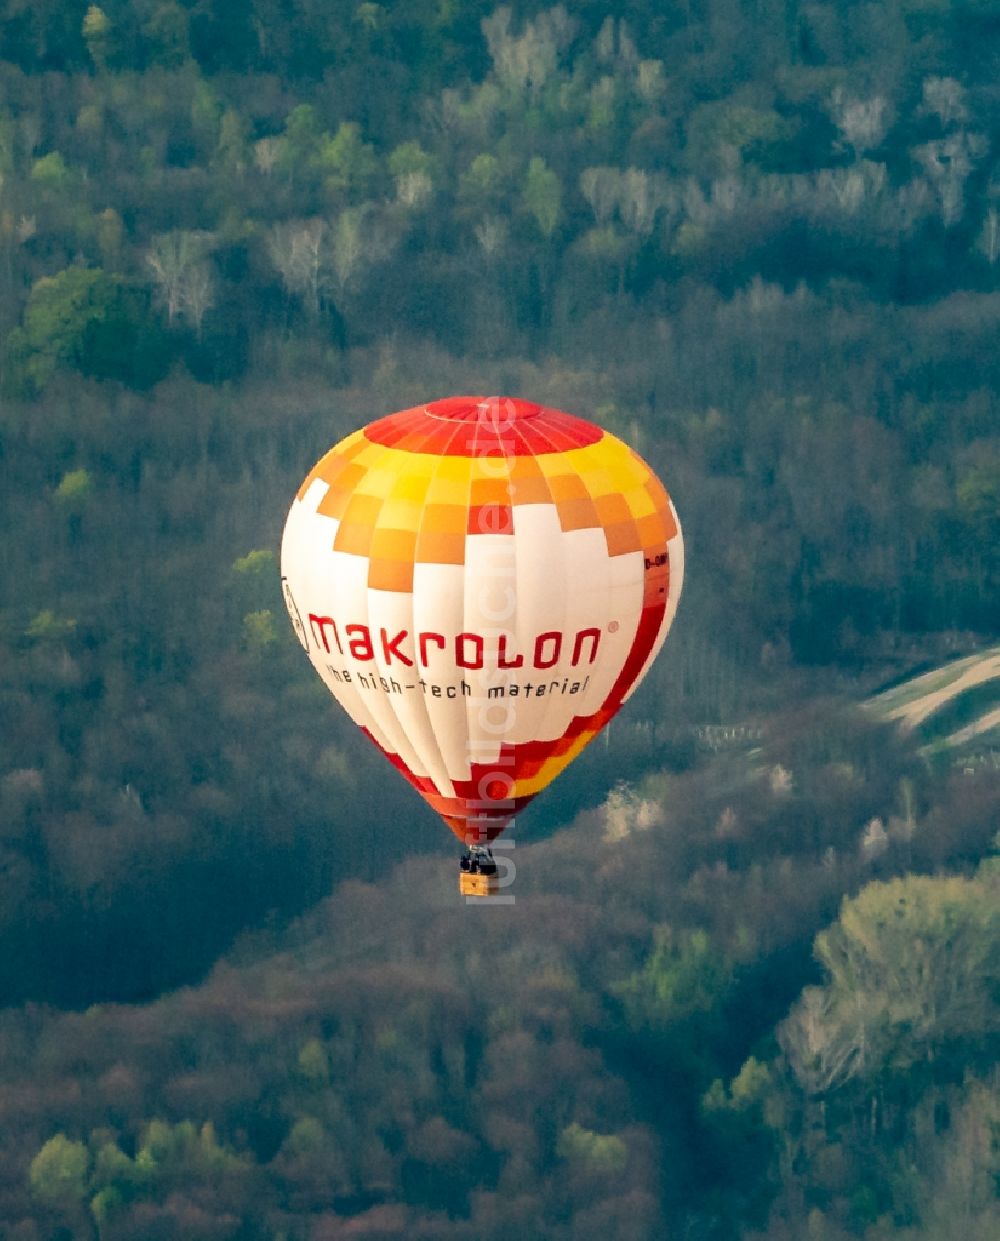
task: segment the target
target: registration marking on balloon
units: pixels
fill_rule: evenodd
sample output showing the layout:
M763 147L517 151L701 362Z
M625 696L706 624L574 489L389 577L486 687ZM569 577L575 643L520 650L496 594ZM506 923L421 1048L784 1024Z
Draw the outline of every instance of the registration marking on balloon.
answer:
M673 506L653 471L625 444L591 423L561 412L509 398L462 397L416 407L374 422L336 445L308 474L289 513L281 552L285 595L295 630L320 676L343 707L464 841L490 840L576 756L628 699L662 644L676 609L683 572L683 545Z

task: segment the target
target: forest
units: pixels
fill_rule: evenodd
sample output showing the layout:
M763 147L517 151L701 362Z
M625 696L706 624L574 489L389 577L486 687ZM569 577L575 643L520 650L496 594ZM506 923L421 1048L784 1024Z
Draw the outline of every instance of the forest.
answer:
M0 0L0 1236L11 1241L389 1241L951 1241L1000 1235L1000 722L949 740L997 708L996 680L955 696L936 721L905 728L872 707L880 691L1000 643L1000 7L992 0L696 0L490 4L477 0L103 0ZM510 393L594 419L637 448L665 480L684 524L689 569L678 618L664 652L627 709L513 828L514 903L468 909L455 892L455 842L331 701L300 652L281 603L276 556L287 506L310 465L336 440L375 416L457 392Z

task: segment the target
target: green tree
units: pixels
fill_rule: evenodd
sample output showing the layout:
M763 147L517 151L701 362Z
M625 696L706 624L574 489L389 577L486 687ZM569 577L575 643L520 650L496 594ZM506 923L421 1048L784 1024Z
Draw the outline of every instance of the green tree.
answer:
M114 1186L106 1186L93 1196L90 1203L90 1210L97 1226L99 1239L110 1235L110 1230L115 1220L122 1212L124 1200L120 1192Z
M93 480L88 470L82 468L66 473L55 490L54 495L57 503L69 513L78 514L86 506L93 489Z
M358 5L354 12L353 20L369 33L377 33L382 27L386 17L386 11L381 5L367 1Z
M318 1039L314 1038L307 1041L300 1050L297 1062L299 1071L306 1080L314 1084L320 1085L325 1084L330 1080L330 1067L329 1058L323 1045Z
M76 627L77 621L72 618L58 616L52 609L43 609L35 615L25 630L25 636L34 642L42 644L53 644L63 641Z
M321 1122L313 1117L304 1117L295 1121L283 1145L283 1149L289 1154L296 1157L321 1153L326 1149L328 1138Z
M148 1181L148 1174L144 1173L135 1160L131 1159L115 1142L104 1142L98 1149L95 1157L92 1181L93 1187L99 1190L113 1189L120 1200L124 1196L128 1196L140 1190Z
M679 934L668 926L656 930L653 950L640 970L615 987L615 991L624 1004L626 1020L635 1029L663 1029L695 1014L709 1012L718 1005L732 976L732 964L716 950L707 934L701 930Z
M267 548L252 550L234 561L231 568L231 581L237 604L241 611L245 612L276 604L278 599L279 569L277 555Z
M282 144L279 150L279 161L291 178L307 169L313 160L321 135L321 127L318 115L314 107L308 104L302 104L295 107L286 118Z
M82 34L89 53L96 67L101 71L106 70L112 44L113 30L111 21L103 9L92 3L86 11L82 25Z
M31 287L21 327L11 334L7 350L14 364L15 381L30 392L40 392L61 367L73 367L92 375L140 380L162 365L162 356L151 336L142 340L147 353L138 352L142 327L139 309L122 281L100 269L73 266L51 277L43 277Z
M76 540L80 534L84 516L90 506L93 492L93 479L88 470L81 468L66 473L53 493L53 498L56 505L66 518L71 539Z
M485 152L476 156L459 179L459 196L463 202L483 212L496 210L497 204L504 192L504 180L500 162L495 155Z
M738 168L743 161L764 155L790 136L791 126L774 110L733 103L732 97L701 105L692 113L688 122L688 150L696 161L697 170L716 174Z
M14 169L17 142L15 124L13 118L6 114L0 114L0 175L8 176Z
M81 1142L70 1139L60 1133L47 1141L31 1162L29 1170L29 1181L32 1193L43 1203L56 1207L72 1207L82 1202L86 1194L90 1157L86 1146Z
M765 1064L751 1056L727 1087L721 1079L716 1079L701 1099L702 1140L712 1143L714 1157L733 1171L726 1177L727 1189L737 1200L739 1214L749 1222L751 1215L755 1222L764 1218L775 1186L767 1174L776 1148L776 1134L781 1132L779 1094L774 1087L772 1072Z
M556 1154L561 1158L577 1162L592 1171L610 1174L621 1174L625 1169L628 1158L628 1149L624 1139L617 1135L597 1133L574 1122L561 1131L556 1146Z
M225 110L222 117L215 157L218 164L226 173L240 175L246 170L249 157L247 122L237 109L230 107Z
M995 550L1000 539L1000 458L992 458L981 462L968 471L957 486L957 497L959 510L984 551Z
M134 1163L140 1175L146 1181L169 1177L206 1182L226 1173L240 1171L246 1167L245 1161L219 1143L213 1123L207 1122L198 1127L191 1121L183 1121L173 1125L161 1120L153 1120L146 1128Z
M314 1117L299 1117L292 1126L278 1154L277 1162L288 1182L319 1193L344 1192L350 1185L347 1161L339 1145L320 1120Z
M273 613L269 610L260 610L246 614L243 619L243 640L248 651L255 656L260 657L278 644L278 632Z
M363 141L360 126L352 121L341 124L334 136L324 135L319 143L314 162L327 190L338 196L344 194L354 199L363 198L378 167L374 146Z
M143 34L152 49L155 60L168 67L180 65L189 53L189 11L175 0L162 0L153 10L143 26Z
M72 174L62 155L57 151L53 151L36 160L32 166L31 175L31 180L44 189L54 194L62 194L68 190L72 181Z
M562 193L560 181L556 173L549 168L541 157L533 157L529 163L522 196L524 206L535 220L543 236L547 239L551 238L559 219Z
M219 145L223 107L215 90L208 80L199 77L195 83L191 101L191 124L198 146L204 157L210 157Z
M109 207L100 212L96 218L96 238L103 266L107 270L113 270L120 264L125 234L123 221L119 213L113 208Z
M815 952L829 975L826 986L807 989L781 1029L782 1044L799 1079L809 1091L822 1092L855 1080L868 1081L887 1072L904 1072L916 1063L935 1059L956 1042L980 1046L1000 1030L996 998L1000 991L1000 909L996 883L984 878L910 876L887 883L871 884L843 904L839 920L816 938Z

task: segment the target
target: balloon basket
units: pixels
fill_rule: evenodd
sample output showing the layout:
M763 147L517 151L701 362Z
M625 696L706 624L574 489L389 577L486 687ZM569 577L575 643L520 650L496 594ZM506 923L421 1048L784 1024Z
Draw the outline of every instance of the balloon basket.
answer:
M459 872L459 887L460 895L470 897L482 897L495 894L499 889L498 875L493 875L464 872Z

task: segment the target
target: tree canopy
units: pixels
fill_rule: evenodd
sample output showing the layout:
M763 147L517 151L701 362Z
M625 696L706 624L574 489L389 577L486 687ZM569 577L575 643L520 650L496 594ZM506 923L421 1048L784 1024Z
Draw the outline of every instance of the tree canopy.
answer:
M300 0L0 0L0 1075L0 1232L14 1240L150 1237L309 1241L335 1237L931 1241L996 1233L996 838L998 797L996 679L970 685L910 733L860 707L883 684L997 644L999 231L995 69L1000 27L988 1L706 0L686 4L304 3ZM678 505L690 553L686 591L666 653L616 723L517 824L515 905L475 911L456 904L445 833L315 685L285 620L275 555L289 498L318 455L369 418L454 392L510 392L593 418L635 446L663 476Z

